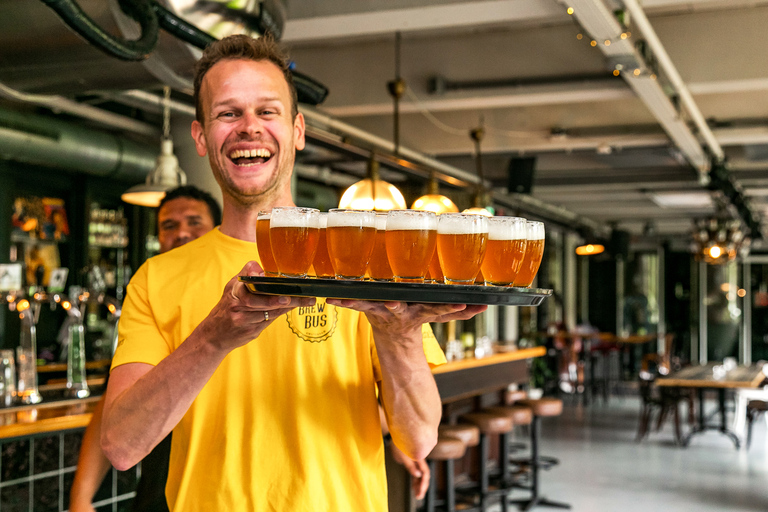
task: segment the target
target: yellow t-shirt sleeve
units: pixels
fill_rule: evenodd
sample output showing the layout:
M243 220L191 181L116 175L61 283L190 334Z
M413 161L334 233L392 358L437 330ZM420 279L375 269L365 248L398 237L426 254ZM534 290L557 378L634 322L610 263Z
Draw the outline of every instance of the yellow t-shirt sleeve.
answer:
M152 310L150 303L148 288L149 262L145 262L138 270L129 283L118 326L118 345L112 360L112 369L123 364L139 362L156 365L171 353L171 348L162 334Z
M429 323L422 324L423 347L426 359L431 369L446 363L446 358L435 336ZM374 369L374 380L379 383L382 379L380 365L374 341L373 340L372 333L369 326L368 331Z

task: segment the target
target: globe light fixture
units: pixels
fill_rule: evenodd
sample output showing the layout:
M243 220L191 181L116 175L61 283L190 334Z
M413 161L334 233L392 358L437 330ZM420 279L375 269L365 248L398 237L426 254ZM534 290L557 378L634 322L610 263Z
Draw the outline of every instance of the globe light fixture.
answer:
M379 164L372 155L368 165L368 177L350 186L343 194L339 203L339 208L364 210L385 211L393 209L406 209L406 203L402 193L393 185L379 178Z

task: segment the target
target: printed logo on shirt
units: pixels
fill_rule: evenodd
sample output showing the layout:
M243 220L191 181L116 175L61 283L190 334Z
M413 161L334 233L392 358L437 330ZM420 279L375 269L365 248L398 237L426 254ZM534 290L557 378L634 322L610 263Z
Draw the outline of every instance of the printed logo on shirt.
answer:
M294 334L305 341L315 343L319 343L331 337L335 330L338 318L336 308L331 305L327 305L323 299L318 298L316 305L309 307L300 307L292 310L286 314L286 319L291 330Z

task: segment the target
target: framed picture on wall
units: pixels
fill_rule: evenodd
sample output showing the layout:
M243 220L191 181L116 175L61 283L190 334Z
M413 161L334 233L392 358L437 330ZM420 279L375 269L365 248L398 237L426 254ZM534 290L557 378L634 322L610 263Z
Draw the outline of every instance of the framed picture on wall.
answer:
M12 235L14 240L32 240L65 241L69 235L69 229L64 200L59 198L28 196L14 198L12 218L13 231Z

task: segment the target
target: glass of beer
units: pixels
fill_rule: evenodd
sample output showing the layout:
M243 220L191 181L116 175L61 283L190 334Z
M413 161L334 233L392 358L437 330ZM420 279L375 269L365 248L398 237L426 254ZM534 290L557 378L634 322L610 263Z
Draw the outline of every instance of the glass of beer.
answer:
M378 281L391 281L394 276L387 256L385 240L386 236L386 231L387 213L376 213L375 225L376 229L374 245L366 274L370 279Z
M435 213L430 211L404 210L390 210L387 215L385 242L388 259L394 275L395 281L423 283L432 257L436 247L437 225L437 217Z
M319 212L319 235L318 244L313 263L314 272L317 277L326 278L334 278L335 276L328 249L327 240L327 223L328 213Z
M530 287L540 266L544 251L545 235L545 228L543 222L531 221L527 221L526 229L527 239L526 249L520 270L514 280L514 286L523 287Z
M319 238L319 210L313 208L293 207L276 207L271 210L270 227L270 238L273 254L281 277L305 277L313 261Z
M257 248L262 267L266 276L275 277L279 274L277 265L272 252L272 248L270 240L270 212L264 211L260 211L257 217L256 236Z
M445 284L473 284L478 273L485 253L488 236L488 218L480 215L456 213L444 213L439 216L437 231L437 250Z
M485 284L499 286L512 286L519 271L524 257L527 243L527 220L519 217L502 217L489 217L489 237L485 256L481 268Z
M361 210L331 209L328 214L327 229L328 249L336 279L362 280L365 275L374 246L376 229L375 224L376 215L374 211Z

